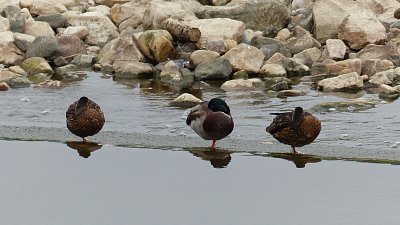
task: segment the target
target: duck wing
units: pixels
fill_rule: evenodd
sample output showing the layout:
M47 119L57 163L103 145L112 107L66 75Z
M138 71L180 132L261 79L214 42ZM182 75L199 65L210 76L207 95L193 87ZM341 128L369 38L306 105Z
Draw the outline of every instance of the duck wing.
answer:
M288 112L286 113L271 113L271 115L276 115L276 116L273 120L273 121L266 129L267 132L271 134L277 133L278 132L285 128L292 127L293 127L292 114L292 112Z
M219 140L227 136L233 131L234 125L232 117L226 113L217 111L218 112L212 112L208 113L206 118L203 123L203 128L205 132L206 133L215 140Z

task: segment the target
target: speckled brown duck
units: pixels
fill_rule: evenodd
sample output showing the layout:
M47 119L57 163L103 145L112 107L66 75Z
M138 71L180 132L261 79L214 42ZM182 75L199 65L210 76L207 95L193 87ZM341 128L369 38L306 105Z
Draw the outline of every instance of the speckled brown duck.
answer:
M67 127L71 133L82 138L86 142L86 137L95 135L101 130L105 122L104 114L101 110L100 106L95 103L95 102L91 100L86 97L81 97L79 100L70 105L66 113L66 117Z
M216 141L224 138L230 134L233 131L234 125L233 119L230 113L230 109L224 100L218 98L214 98L209 101L205 101L194 107L190 111L189 115L187 116L186 123L189 126L201 137L206 140L212 140L211 148L215 149L216 145Z
M302 107L296 107L293 112L279 113L271 113L271 115L276 115L272 123L265 130L272 135L276 139L280 142L291 146L294 152L296 152L296 147L301 147L307 145L311 143L316 139L320 132L321 128L321 123L316 117L309 113L304 111Z

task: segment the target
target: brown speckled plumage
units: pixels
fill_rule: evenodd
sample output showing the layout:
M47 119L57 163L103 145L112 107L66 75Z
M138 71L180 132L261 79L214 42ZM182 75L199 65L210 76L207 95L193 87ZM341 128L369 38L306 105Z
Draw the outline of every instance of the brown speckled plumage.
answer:
M91 100L86 98L87 97L84 97L70 105L66 113L66 117L67 127L70 131L72 133L84 139L85 141L85 137L92 136L98 133L102 128L105 122L104 114L101 110L100 106ZM79 104L81 100L85 100L83 104Z
M320 132L321 128L321 123L316 117L311 114L307 112L303 112L303 110L301 107L297 107L298 112L274 113L276 116L273 121L265 130L272 135L276 139L280 142L291 146L295 153L295 147L301 147L307 145L311 143L316 139Z

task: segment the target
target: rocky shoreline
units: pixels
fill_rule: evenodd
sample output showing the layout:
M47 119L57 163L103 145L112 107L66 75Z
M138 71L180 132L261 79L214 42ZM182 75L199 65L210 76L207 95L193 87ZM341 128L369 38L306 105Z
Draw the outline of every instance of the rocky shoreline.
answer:
M197 81L220 80L225 81L220 88L227 91L262 89L271 94L283 98L306 94L291 87L299 80L322 92L356 92L362 90L374 93L385 99L397 99L400 94L400 10L400 3L395 0L354 1L350 0L200 0L52 0L12 0L0 2L0 90L27 87L33 85L48 88L61 88L69 82L85 79L85 71L94 70L111 75L118 80L141 79L153 79L177 91L192 87ZM180 98L184 104L200 101L186 95ZM355 104L363 106L363 99ZM174 104L179 105L179 99Z

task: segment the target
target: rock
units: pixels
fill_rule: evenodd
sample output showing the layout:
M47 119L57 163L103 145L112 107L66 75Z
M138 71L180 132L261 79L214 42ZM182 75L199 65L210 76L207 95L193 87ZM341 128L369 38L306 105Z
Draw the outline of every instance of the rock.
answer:
M293 59L297 62L305 65L309 67L310 67L316 62L320 60L322 54L320 50L318 48L314 47L313 48L307 49L294 55L293 54Z
M276 44L268 44L266 45L262 45L260 48L261 52L262 51L264 55L264 59L267 60L274 55L274 54L279 52L279 46Z
M191 94L187 93L184 93L182 94L176 98L171 102L170 103L171 106L178 107L193 107L197 105L202 102L203 102L202 100L196 97Z
M282 90L280 91L279 92L277 96L279 98L284 98L291 97L302 96L306 94L300 90Z
M241 43L249 44L249 45L251 44L251 40L255 35L254 36L254 31L250 29L246 29L243 33Z
M2 12L6 7L11 5L12 6L19 6L20 2L20 0L9 0L5 1L0 1L0 12Z
M268 64L266 63L271 64L281 64L284 59L286 59L286 57L279 53L276 53L264 63Z
M67 19L64 15L60 14L51 14L49 15L43 15L39 16L34 20L39 21L40 21L48 23L53 29L61 28L62 27L66 27L67 23Z
M264 82L257 78L253 78L251 79L240 79L230 80L223 83L220 88L226 91L245 90L251 89L253 88L262 87L264 86Z
M9 20L1 16L0 17L0 32L10 31L10 24Z
M39 21L27 21L25 24L23 33L34 36L34 37L45 36L54 36L55 33L49 24L45 22Z
M395 54L396 50L390 46L388 45L380 45L370 44L361 50L356 54L356 58L365 59L379 59L383 60L385 59L389 59L391 55Z
M195 13L198 18L228 18L237 20L242 21L247 29L258 30L266 31L265 32L267 36L274 37L279 30L285 28L290 18L290 11L288 7L280 1L276 0L259 0L255 1L248 1L244 4L241 2L237 3L237 4L233 2L225 6L208 6L198 7Z
M218 52L211 51L205 50L195 50L190 56L190 65L195 68L195 67L204 62L214 59L219 58L220 56Z
M218 58L216 59L210 60L202 63L197 66L194 72L196 79L201 80L207 80L224 79L228 79L230 74L232 73L232 66L227 59L223 58Z
M312 9L314 21L314 35L317 40L321 43L325 43L326 39L334 39L337 37L338 29L344 19L349 15L355 12L364 11L366 10L360 2L343 0L316 0L313 5L313 9Z
M263 37L261 36L255 36L251 41L251 45L256 47L259 48L266 45L270 45L272 44L278 46L278 53L280 53L286 57L291 57L291 55L290 51L285 43L276 39Z
M118 29L108 17L100 13L96 12L88 12L76 15L72 14L67 17L67 22L72 26L84 26L88 28L89 32L88 36L86 38L85 43L89 45L94 45L102 47L110 41L114 39L118 36Z
M294 0L296 1L292 1L292 9L291 7L292 12L291 16L291 20L288 26L289 28L297 26L300 26L309 31L313 30L313 14L312 10L314 1L310 1L308 0L304 1L302 0L298 1ZM301 3L305 3L301 5L295 4L299 2Z
M143 20L143 28L146 30L157 29L161 29L162 27L161 23L166 19L172 17L177 17L177 19L187 21L192 20L197 18L191 11L195 8L200 6L199 2L193 1L188 1L186 0L170 2L171 1L155 0L151 0L148 4L144 13Z
M14 40L13 34L10 30L5 32L0 32L0 64L11 65L16 65L22 62L24 58L24 53L15 45Z
M358 59L347 59L349 60L340 61L327 64L326 63L327 73L328 75L333 76L355 72L359 74L361 74L362 70L362 60Z
M247 71L242 70L238 70L240 71L236 71L232 76L232 79L248 79L248 75Z
M326 102L320 103L310 109L313 111L320 112L328 112L332 109L342 112L350 111L350 112L366 110L372 108L374 108L378 103L378 101L371 99L362 98L359 98L355 99L343 101L331 102Z
M7 81L7 84L12 88L19 88L28 87L32 84L31 83L26 77L18 76L16 77L11 79Z
M361 74L371 76L379 72L385 71L390 69L394 69L395 67L392 62L388 60L372 59L365 59L367 60L362 60L362 70Z
M116 4L122 4L130 1L128 0L95 0L95 3L99 5L104 5L110 7L114 6Z
M286 28L283 29L278 32L276 37L275 38L281 41L285 42L290 38L291 34L290 30Z
M73 27L75 26L69 26L64 30L62 34L65 35L74 35L78 37L83 40L88 36L89 32L88 28L84 26L79 26Z
M80 72L78 67L74 65L71 64L56 68L54 73L51 79L56 80L61 80L64 82L69 82L80 81L86 78L87 76L86 72L81 71Z
M67 9L65 5L58 3L51 3L43 1L32 1L32 3L29 7L29 10L32 15L40 16L41 15L61 14L62 13L67 12Z
M192 84L194 80L194 76L193 75L190 71L185 68L180 69L175 62L171 61L168 61L162 69L160 75L160 79L161 83L177 88L183 88L190 87Z
M258 73L262 65L263 65L264 55L260 50L250 45L245 44L241 44L227 52L224 56L220 57L223 58L228 59L230 63L235 71L240 70L244 70L251 73Z
M44 58L38 57L33 57L26 59L22 62L21 67L23 69L27 72L28 75L35 75L40 73L44 73L50 75L54 72L53 71L51 67Z
M326 40L326 45L324 50L322 54L323 55L323 59L327 59L342 60L344 59L346 52L346 46L342 40L338 39L330 39Z
M399 94L400 93L400 89L395 87L391 87L391 86L385 84L381 84L380 86L379 84L379 92L387 95Z
M110 11L111 11L110 7L109 7L105 5L95 5L97 6L88 7L87 12L97 12L102 14L108 17L112 16L111 15Z
M310 33L306 30L300 26L296 26L293 31L290 38L287 41L287 46L291 54L295 54L310 48L317 47L321 47L318 41L314 40Z
M71 64L75 65L81 68L88 68L92 66L94 64L95 60L95 56L91 55L81 54L77 54L79 55L75 56L71 62Z
M58 44L61 51L61 56L65 57L66 58L70 58L76 55L81 54L87 54L86 47L83 41L78 37L74 35L62 35L58 37L57 38Z
M126 4L120 5L121 4L116 4L111 8L110 15L111 20L118 26L124 21L132 17L135 17L134 21L140 21L140 24L144 15L145 9L145 7L143 6L130 4ZM137 25L132 26L134 27L139 25L139 24Z
M56 67L59 67L67 65L69 63L67 59L62 56L60 56L56 58L53 60L53 62Z
M14 42L16 45L20 50L25 52L30 44L35 40L35 38L34 36L20 33L14 33Z
M26 52L26 56L27 58L34 57L42 57L46 59L52 60L57 57L61 55L61 49L58 42L56 38L52 36L38 36L40 37L36 37L34 41L29 45Z
M172 37L167 31L163 30L148 30L141 34L137 40L139 48L144 55L149 59L156 62L163 62L167 60L175 57L176 52L172 43Z
M214 51L221 53L225 53L228 49L225 45L224 40L233 40L239 43L245 30L245 26L243 22L226 18L216 18L214 19L201 19L188 21L186 22L189 26L196 27L200 30L201 36L199 40L196 44L199 49L204 49Z
M143 14L142 16L138 15L134 15L121 22L119 26L118 27L119 31L121 32L128 29L129 28L138 29L142 22Z
M10 31L15 32L23 33L24 31L25 19L23 15L22 16L20 7L11 5L10 5L6 7L3 12L4 16L9 20L10 26Z
M10 86L5 82L0 82L0 91L6 91L10 89Z
M268 64L268 63L263 65L259 73L261 75L267 77L286 77L287 75L285 68L283 66L276 64Z
M18 75L25 76L27 76L26 70L25 72L20 66L12 66L8 68L8 70Z
M111 41L105 45L98 56L98 61L102 66L108 64L112 65L115 61L135 61L144 62L145 60L144 56L142 54L133 42L133 38L120 37Z
M318 86L319 90L326 91L349 91L361 89L363 88L363 81L359 74L355 72L345 74L335 77L331 78L327 78L318 82Z
M310 73L310 69L306 65L299 63L293 59L291 58L287 58L282 60L281 64L285 69L288 77L297 76L302 76L309 75Z
M26 78L34 84L37 84L47 80L50 79L51 75L46 73L39 73L32 75L28 75Z
M133 61L118 61L113 64L113 67L115 71L115 78L120 79L128 79L147 78L151 78L153 75L153 68L152 64Z
M277 91L286 90L290 88L291 84L289 79L285 77L274 77L270 78L265 78L265 88L268 90Z
M395 70L391 69L390 70L379 72L371 76L368 82L368 84L375 86L379 86L382 84L390 85L391 84L394 82L396 75L395 77L394 71Z
M394 13L394 18L399 19L400 19L400 8L398 9L396 9Z
M47 88L52 88L50 89L57 88L61 88L62 86L62 82L57 80L47 80L37 84L36 87Z
M346 17L341 24L338 29L338 38L345 41L349 44L350 48L358 50L363 48L369 44L376 44L383 43L386 38L386 29L376 17L371 13L360 12L358 13L353 13Z

